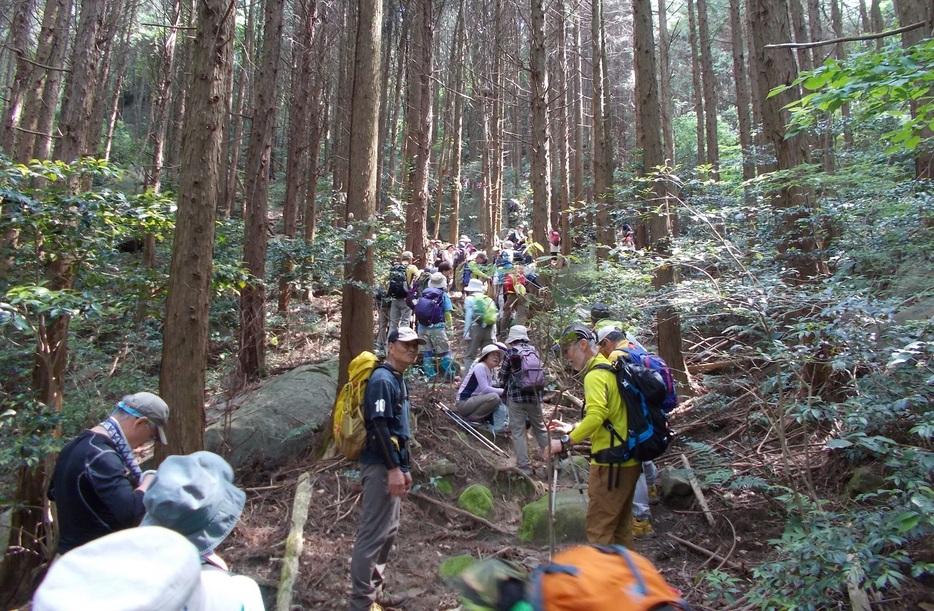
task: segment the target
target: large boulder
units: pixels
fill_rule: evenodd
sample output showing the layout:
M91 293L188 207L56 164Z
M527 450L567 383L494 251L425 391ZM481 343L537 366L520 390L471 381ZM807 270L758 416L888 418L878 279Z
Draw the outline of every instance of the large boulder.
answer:
M555 540L561 542L586 542L586 524L587 498L578 491L560 490L557 494L555 505ZM526 505L522 509L522 517L518 537L523 542L547 543L549 539L549 497L546 495L535 501Z
M336 396L336 385L338 374L338 360L332 360L317 364L302 366L263 381L260 386L231 400L233 410L228 420L223 414L227 404L211 406L208 410L222 414L205 432L205 445L208 450L224 455L235 468L246 467L260 460L269 466L279 465L289 458L307 450L312 440L312 434L328 423Z

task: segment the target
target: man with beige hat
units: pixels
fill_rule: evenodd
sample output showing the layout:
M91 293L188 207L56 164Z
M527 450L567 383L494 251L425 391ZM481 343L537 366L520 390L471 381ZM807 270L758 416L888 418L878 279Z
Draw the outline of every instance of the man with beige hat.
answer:
M151 483L152 473L143 474L133 453L134 449L157 439L166 444L164 428L169 415L169 408L161 398L149 391L124 396L107 419L91 429L84 431L65 445L58 457L47 493L49 499L56 502L60 536L58 551L62 554L83 544L113 532L138 525L144 513L143 496Z

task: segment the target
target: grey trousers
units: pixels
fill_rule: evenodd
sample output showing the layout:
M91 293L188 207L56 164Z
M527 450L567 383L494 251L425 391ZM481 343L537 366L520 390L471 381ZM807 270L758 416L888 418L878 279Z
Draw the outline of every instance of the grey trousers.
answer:
M485 346L493 342L495 328L492 326L483 327L480 323L473 323L470 328L470 338L463 366L463 371L469 372L480 350Z
M476 421L479 421L490 415L500 403L500 396L493 392L473 396L466 400L462 401L457 401L455 405L457 413L463 418Z
M350 570L352 586L349 607L349 611L366 611L370 608L383 584L383 574L399 527L401 499L390 495L388 491L388 479L385 464L360 464L363 487L360 522L353 550Z
M409 308L404 299L400 298L394 298L391 303L390 310L389 333L401 326L410 326L412 310Z
M540 402L520 403L507 399L507 403L513 446L516 453L516 467L525 470L530 469L531 465L527 444L527 433L525 427L526 415L531 423L531 431L540 449L545 449L549 444L549 436L542 417L542 407Z

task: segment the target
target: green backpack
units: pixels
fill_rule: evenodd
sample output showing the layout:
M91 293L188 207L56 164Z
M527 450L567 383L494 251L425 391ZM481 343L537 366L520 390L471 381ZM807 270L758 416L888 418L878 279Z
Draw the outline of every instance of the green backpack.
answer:
M493 326L496 323L498 315L497 309L492 299L486 295L476 295L474 303L474 320L480 323L485 327Z

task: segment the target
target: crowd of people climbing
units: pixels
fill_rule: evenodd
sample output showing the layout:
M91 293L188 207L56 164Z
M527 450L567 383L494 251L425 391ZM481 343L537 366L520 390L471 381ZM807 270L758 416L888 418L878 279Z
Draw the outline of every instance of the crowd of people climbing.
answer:
M363 408L366 430L365 448L360 458L363 469L364 508L353 559L351 611L382 608L400 603L385 591L383 574L399 524L400 499L410 490L408 431L409 395L403 373L418 362L425 379L452 383L455 423L511 440L516 470L529 477L545 475L533 468L538 460L549 463L590 440L586 539L605 553L629 554L634 538L653 536L649 507L659 499L655 482L656 470L652 460L671 438L666 415L653 422L653 413L667 414L677 403L671 374L664 362L637 342L604 303L590 306L590 321L571 324L554 341L551 351L582 376L585 410L578 424L545 417L542 399L550 378L529 333L529 291L548 291L538 280L524 225L519 224L489 253L475 248L466 234L454 246L432 241L423 270L413 264L413 252L403 251L388 270L376 295L377 318L376 351L385 355L385 364L393 373L366 387ZM460 366L451 347L456 332L463 335L463 358ZM660 603L676 605L678 598L661 596ZM539 451L529 452L529 433ZM556 236L551 251L560 246L560 236Z
M423 379L448 382L458 424L510 442L516 470L526 477L542 477L536 466L549 463L554 474L558 460L589 439L588 503L585 521L588 546L564 550L532 575L494 559L470 570L494 575L464 581L487 586L466 588L465 596L497 609L531 609L528 598L557 602L569 592L602 591L581 583L615 573L618 582L641 584L627 594L658 610L683 608L680 598L645 559L631 551L634 539L651 535L650 506L658 499L653 459L671 438L665 415L678 403L671 375L661 359L645 350L604 303L591 304L589 320L570 324L555 339L549 350L582 376L585 410L577 424L547 417L543 410L544 393L553 381L534 342L529 312L529 293L548 290L538 280L525 226L520 224L489 252L476 249L466 235L455 246L432 242L424 269L415 266L413 252L400 252L377 289L376 355L366 352L351 361L350 381L335 404L335 439L343 453L345 415L337 417L340 405L359 403L358 435L352 457L358 461L363 489L358 530L351 554L350 611L376 610L403 605L405 596L392 596L385 587L385 572L400 527L401 498L412 491L410 401L406 372L417 363ZM141 392L121 398L107 419L68 442L59 455L47 494L56 505L60 534L57 557L31 603L34 609L264 609L263 601L255 581L233 573L214 551L238 523L246 495L233 482L233 471L224 459L207 451L166 458L156 471L141 471L133 450L148 443L165 443L169 406L156 394ZM143 571L146 580L112 580L113 568L131 566ZM562 561L576 566L572 582L556 577ZM609 608L597 599L581 599L574 608ZM451 340L463 341L463 359L458 363ZM552 237L551 247L560 246L560 236ZM605 604L619 604L614 594Z

